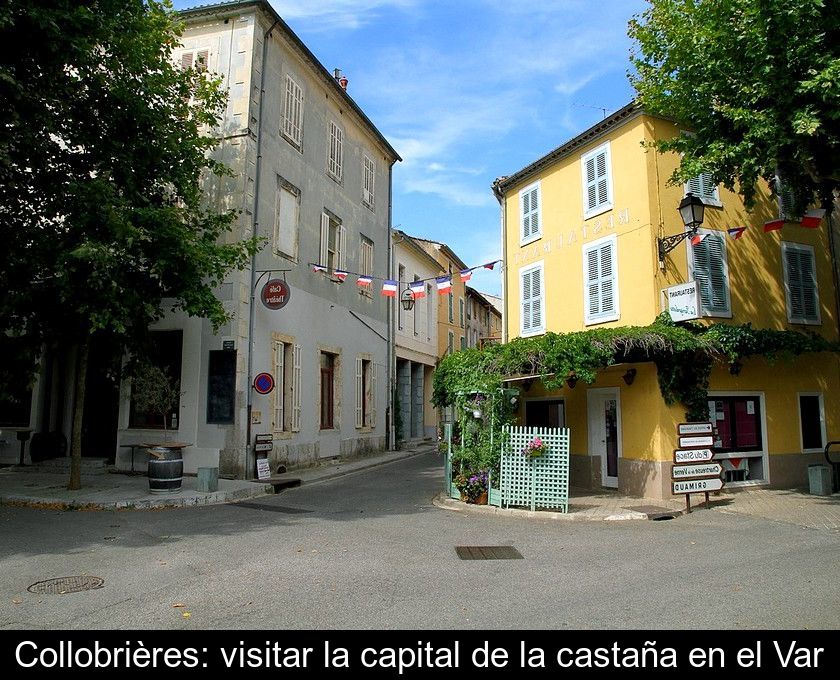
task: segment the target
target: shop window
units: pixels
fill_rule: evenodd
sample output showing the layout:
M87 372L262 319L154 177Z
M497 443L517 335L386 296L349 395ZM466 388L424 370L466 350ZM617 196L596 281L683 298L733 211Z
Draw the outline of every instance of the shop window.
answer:
M234 420L235 398L236 351L209 351L207 395L207 424L232 424Z
M173 382L181 383L183 331L179 330L172 331L152 331L148 358L150 362L164 370ZM164 416L161 414L138 410L132 399L129 416L129 427L144 429L164 429ZM170 413L166 414L166 429L178 429L179 404Z
M734 482L764 480L765 476L763 450L761 402L758 394L744 396L712 396L708 402L710 417L714 430L714 441L713 448L716 454L715 459L721 461L724 469L724 478L726 482Z

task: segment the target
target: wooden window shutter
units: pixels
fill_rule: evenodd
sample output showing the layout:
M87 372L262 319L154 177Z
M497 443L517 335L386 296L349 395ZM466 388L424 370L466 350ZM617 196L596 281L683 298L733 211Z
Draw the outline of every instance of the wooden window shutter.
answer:
M609 154L608 147L602 147L582 157L583 169L584 197L585 213L610 205L612 201L610 193L609 170Z
M523 333L531 330L531 319L532 315L531 310L532 284L532 271L528 271L522 274L521 311L521 324Z
M542 270L538 268L531 271L531 329L538 329L543 327L542 318L542 302L541 298L542 290L542 284L541 280L542 274Z
M609 243L604 245L599 249L600 261L600 302L602 314L610 314L615 312L615 285L613 265L613 244Z
M299 432L301 428L301 347L298 343L293 346L293 363L292 386L292 411L291 428L293 432Z
M539 185L537 184L520 192L521 214L521 240L526 240L540 233L540 204Z
M328 250L329 242L330 220L329 216L325 213L321 213L320 236L320 245L319 264L323 266L328 266Z
M286 349L285 343L276 340L272 342L274 350L274 390L272 394L274 398L274 417L272 426L275 431L279 431L285 429L284 424L285 420L284 403L285 392L284 369L284 364Z
M820 323L820 318L814 256L813 251L804 247L798 247L785 244L784 253L785 281L788 304L788 313L789 321L793 323Z
M584 250L585 288L585 320L589 323L600 320L609 320L618 317L618 286L616 266L616 244L614 240L608 240L591 246Z
M597 249L594 248L587 251L586 256L587 284L587 288L586 292L587 296L587 316L593 318L599 315L601 311L600 300L600 289L598 271L598 256Z
M180 61L180 65L183 70L191 68L193 64L194 54L196 54L192 51L187 51L182 53Z
M355 427L360 428L364 426L363 417L363 395L364 391L363 370L363 358L357 357L355 361L355 393L356 397L355 410Z
M345 270L346 268L346 257L347 253L346 238L346 229L343 225L338 228L338 268Z
M194 65L197 70L205 73L208 69L209 55L209 50L201 50L197 51Z
M709 314L729 314L729 292L728 275L726 267L725 244L722 235L709 233L699 244L691 246L692 250L694 277L698 284L703 312Z
M296 144L300 147L302 140L303 110L303 91L291 77L287 75L286 80L286 93L284 106L283 129L283 133Z

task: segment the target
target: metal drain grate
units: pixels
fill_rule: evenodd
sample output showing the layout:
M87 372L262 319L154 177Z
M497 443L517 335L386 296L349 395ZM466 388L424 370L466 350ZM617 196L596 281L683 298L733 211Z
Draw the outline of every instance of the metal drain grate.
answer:
M104 579L96 576L72 576L46 580L34 583L27 588L28 591L37 594L65 594L74 592L78 592L102 588L104 585Z
M461 560L494 560L517 559L524 559L520 552L515 548L511 546L456 546L456 553Z

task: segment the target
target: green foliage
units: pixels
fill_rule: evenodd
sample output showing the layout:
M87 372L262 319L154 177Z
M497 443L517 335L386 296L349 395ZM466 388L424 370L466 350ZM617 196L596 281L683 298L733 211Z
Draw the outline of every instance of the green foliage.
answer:
M658 150L681 153L681 165L671 181L682 182L705 171L728 188L739 190L750 208L754 203L757 179L763 178L772 184L777 170L790 190L799 215L816 198L831 204L832 191L840 187L840 118L836 104L840 95L840 3L817 0L717 0L711 3L694 0L649 0L649 8L630 22L629 35L636 43L631 59L636 72L629 75L643 109L676 120L695 134L655 143Z
M162 417L165 431L167 427L168 416L180 404L180 381L174 379L163 369L146 361L134 366L131 375L131 392L132 400L137 408L143 411L149 411Z
M444 358L435 373L433 399L436 406L463 404L463 395L477 390L489 394L498 393L505 377L516 376L538 376L548 390L559 389L571 375L589 384L594 382L598 371L616 363L654 362L657 368L660 391L667 404L681 403L687 408L687 420L705 420L707 416L707 389L714 362L733 364L752 356L764 356L769 362L781 358L791 358L807 352L840 351L840 345L815 334L767 329L753 329L750 324L739 325L686 323L677 327L664 312L648 327L602 328L567 334L547 333L543 336L516 339L508 343L454 353ZM498 422L510 422L510 413L501 415ZM488 428L480 428L476 441L481 441L481 432ZM502 407L508 400L497 400Z

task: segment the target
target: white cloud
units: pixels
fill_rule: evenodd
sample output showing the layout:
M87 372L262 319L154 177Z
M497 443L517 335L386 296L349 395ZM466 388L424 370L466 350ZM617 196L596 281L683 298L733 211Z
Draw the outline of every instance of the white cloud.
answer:
M415 0L270 0L271 4L284 20L315 20L307 27L311 30L329 31L339 29L348 29L353 30L376 20L382 10L390 8L409 9L415 5Z

